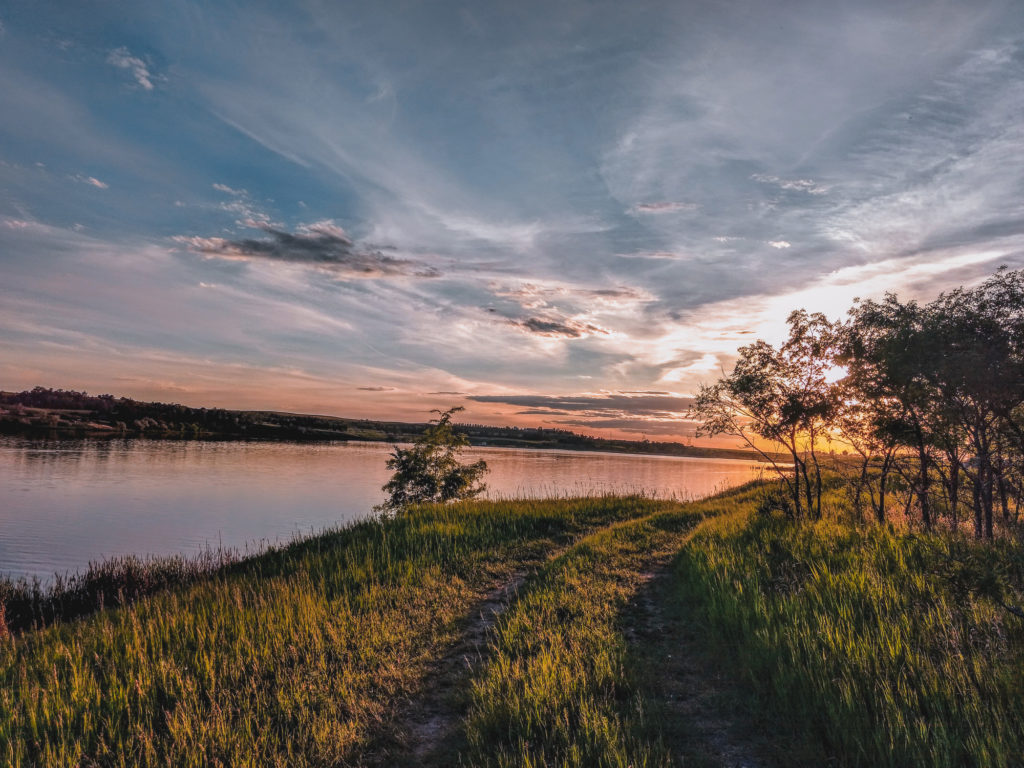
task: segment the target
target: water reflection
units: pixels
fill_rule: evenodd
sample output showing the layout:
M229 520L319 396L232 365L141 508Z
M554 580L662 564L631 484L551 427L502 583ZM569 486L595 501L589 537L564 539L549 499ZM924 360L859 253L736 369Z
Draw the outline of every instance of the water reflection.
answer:
M380 487L389 476L384 463L391 448L384 444L303 444L134 440L130 439L35 441L3 437L0 441L0 572L47 577L54 572L80 569L91 560L119 554L192 552L221 545L248 550L365 516L382 498ZM641 491L662 497L695 498L750 479L759 466L750 462L476 447L466 456L486 459L491 469L487 479L490 497L572 495Z

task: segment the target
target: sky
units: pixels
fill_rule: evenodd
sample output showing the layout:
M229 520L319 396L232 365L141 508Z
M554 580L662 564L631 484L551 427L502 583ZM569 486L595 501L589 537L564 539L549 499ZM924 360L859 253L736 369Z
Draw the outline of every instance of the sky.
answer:
M463 405L465 422L557 427L612 437L693 440L694 426L684 418L690 395L731 368L738 347L760 337L777 344L796 307L841 318L856 297L932 298L940 291L979 281L1001 265L1024 268L1024 7L1019 0L957 2L839 1L513 2L44 2L0 0L0 390L49 386L188 404L422 421L431 409Z

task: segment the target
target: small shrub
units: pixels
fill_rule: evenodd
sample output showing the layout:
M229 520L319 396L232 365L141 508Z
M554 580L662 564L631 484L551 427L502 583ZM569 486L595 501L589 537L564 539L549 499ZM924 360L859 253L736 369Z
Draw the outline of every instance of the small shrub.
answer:
M487 471L486 462L482 460L469 464L463 464L458 460L462 449L469 444L468 437L455 432L451 423L451 416L464 408L455 407L439 413L439 417L431 421L424 433L416 439L412 447L405 449L396 447L386 466L395 473L383 487L389 498L376 509L388 513L402 512L412 505L427 503L441 503L472 498L482 493L487 487L479 480Z

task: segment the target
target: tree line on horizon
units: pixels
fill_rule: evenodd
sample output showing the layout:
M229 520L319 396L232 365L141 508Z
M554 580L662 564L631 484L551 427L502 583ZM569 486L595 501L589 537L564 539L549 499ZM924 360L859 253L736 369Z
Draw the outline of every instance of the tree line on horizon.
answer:
M1017 521L1024 493L1024 271L1003 268L978 286L944 292L931 302L903 301L891 292L881 300L856 300L842 321L797 309L788 316L789 335L778 347L761 340L739 349L734 369L715 383L700 387L691 415L701 420L700 434L738 436L774 468L781 490L776 504L792 517L821 518L823 475L843 477L855 512L883 523L901 511L930 531L943 522L954 531L970 520L976 539L992 539L997 518L1008 526ZM775 453L789 456L780 463Z

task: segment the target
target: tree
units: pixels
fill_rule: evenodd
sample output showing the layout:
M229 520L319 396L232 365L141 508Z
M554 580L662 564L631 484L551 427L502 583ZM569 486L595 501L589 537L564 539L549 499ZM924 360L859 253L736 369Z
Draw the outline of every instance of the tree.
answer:
M451 422L453 414L462 411L463 407L454 407L444 411L434 410L439 416L431 421L423 434L417 437L411 448L395 447L386 467L393 471L392 478L381 488L389 495L385 502L377 506L377 510L389 513L400 513L411 505L423 503L441 503L475 497L487 488L480 480L487 471L486 462L482 460L463 465L459 460L459 454L469 443L467 436L455 432Z
M1010 495L1019 489L1017 465L1024 439L1019 417L1024 407L1024 272L1003 270L973 289L960 288L941 295L923 307L914 302L903 304L891 293L882 302L863 301L850 312L840 360L849 370L847 382L851 400L867 409L875 440L899 446L895 467L911 486L925 527L931 527L942 508L935 505L933 475L938 476L951 526L958 528L962 477L968 480L976 537L993 538L993 505L998 500L1008 520Z
M882 302L866 300L851 308L849 322L845 330L843 348L839 358L849 371L846 384L855 399L868 405L876 438L884 445L894 444L899 447L895 468L908 484L917 500L923 523L929 529L932 524L931 494L932 490L931 469L935 462L936 435L943 431L940 425L943 405L938 393L926 375L929 367L943 352L928 327L929 311L915 302L901 303L894 294L887 294Z
M791 313L787 321L790 327L789 337L778 349L762 340L741 348L733 372L712 385L700 387L692 413L702 422L698 434L713 436L723 434L739 437L772 465L787 488L797 517L805 507L809 515L820 517L822 481L816 446L820 439L829 439L828 426L836 406L836 395L826 376L833 361L836 340L835 327L824 315L800 310ZM776 450L783 449L792 458L792 472L776 463L775 456L761 447L765 441Z

